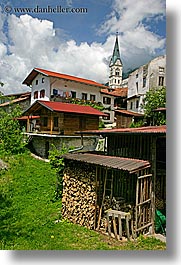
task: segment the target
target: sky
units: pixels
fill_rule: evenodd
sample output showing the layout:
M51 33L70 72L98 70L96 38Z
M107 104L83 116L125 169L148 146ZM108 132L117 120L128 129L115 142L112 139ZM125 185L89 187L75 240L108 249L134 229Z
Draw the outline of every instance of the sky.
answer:
M4 83L4 87L0 87L0 91L6 94L17 93L29 90L28 86L22 85L23 81L33 68L37 67L72 75L89 79L102 83L107 83L109 75L109 63L114 47L116 32L119 34L119 42L121 58L123 63L123 72L136 68L148 62L152 59L158 56L166 53L166 0L98 0L56 0L52 1L44 0L21 0L11 1L1 0L0 5L0 82ZM45 12L49 7L49 13ZM63 11L67 8L69 12Z

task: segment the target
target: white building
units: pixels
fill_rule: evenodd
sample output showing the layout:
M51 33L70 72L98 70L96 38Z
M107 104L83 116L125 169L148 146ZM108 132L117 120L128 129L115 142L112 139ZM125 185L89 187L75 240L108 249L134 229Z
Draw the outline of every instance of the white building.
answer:
M112 56L110 61L109 68L110 72L109 77L109 87L115 89L113 88L121 87L122 81L122 73L123 65L120 57L119 46L118 39L118 35L116 35L116 39Z
M165 56L160 56L155 58L148 63L140 67L129 75L128 82L128 91L127 106L127 110L134 111L134 112L143 113L143 109L141 107L144 97L145 96L147 91L148 91L152 88L166 86L166 56L164 55Z
M69 102L73 103L74 99L77 100L82 100L100 103L107 109L113 110L114 102L114 96L101 93L101 90L107 88L107 87L102 84L96 82L91 80L63 74L50 71L43 69L38 68L34 68L31 72L22 83L31 87L31 105L37 100L56 101ZM113 113L111 113L107 122L114 122L114 117Z
M108 117L105 121L105 123L114 123L115 115L114 108L116 95L109 93L105 92L106 89L108 92L112 92L116 89L125 87L126 94L127 96L127 79L122 80L122 62L120 58L119 48L118 41L118 35L116 38L112 57L111 58L109 67L110 69L109 83L109 87L94 81L78 77L55 72L39 68L34 68L31 72L22 83L31 87L31 105L37 100L58 101L73 103L73 99L76 99L94 102L102 104L105 108L104 112L108 114ZM119 95L119 91L115 93Z

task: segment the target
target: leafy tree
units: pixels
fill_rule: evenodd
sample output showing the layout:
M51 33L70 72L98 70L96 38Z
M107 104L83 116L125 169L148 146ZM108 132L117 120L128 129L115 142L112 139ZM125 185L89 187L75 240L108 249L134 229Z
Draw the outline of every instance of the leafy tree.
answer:
M23 136L20 127L19 123L15 118L19 116L20 116L21 112L19 107L17 106L11 109L7 112L3 109L1 107L0 112L0 153L3 154L16 154L22 152L24 149L25 144L23 141Z
M54 193L55 197L55 201L56 200L62 197L63 188L63 184L64 168L64 158L61 156L69 152L69 150L74 149L73 147L67 148L64 143L61 150L56 149L56 148L52 143L52 150L49 151L49 158L51 167L56 170L57 178L56 189Z
M154 125L161 125L166 124L166 116L164 113L158 112L156 112L152 111L158 108L165 107L166 107L166 87L163 87L159 88L153 88L146 93L142 107L144 110L145 119L146 119L148 124L152 124L154 120Z

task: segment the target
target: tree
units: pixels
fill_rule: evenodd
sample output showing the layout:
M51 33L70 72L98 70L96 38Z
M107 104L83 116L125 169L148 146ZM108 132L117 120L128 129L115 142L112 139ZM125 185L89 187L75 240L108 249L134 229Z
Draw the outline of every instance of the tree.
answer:
M20 116L21 112L19 107L18 106L16 107L11 109L11 111L7 112L3 109L0 109L0 153L5 154L16 154L22 152L24 148L25 144L23 141L23 135L21 131L19 123L15 118L19 116Z
M154 120L154 125L161 125L166 124L166 116L164 113L158 112L154 112L154 110L162 107L166 108L166 87L163 87L159 88L153 88L146 93L142 107L144 110L145 119L147 120L147 123L152 124Z

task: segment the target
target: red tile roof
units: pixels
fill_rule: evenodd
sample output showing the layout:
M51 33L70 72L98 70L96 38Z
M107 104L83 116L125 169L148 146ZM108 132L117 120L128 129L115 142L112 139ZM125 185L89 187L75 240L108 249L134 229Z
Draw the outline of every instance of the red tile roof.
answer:
M110 93L109 89L101 89L101 93L109 95L116 97L127 97L128 89L129 88L126 87L122 88L116 88L112 91Z
M69 75L55 72L39 68L34 68L31 72L26 78L23 82L23 84L25 84L30 85L35 77L40 73L41 74L52 77L68 80L77 82L82 83L89 85L97 86L98 87L105 88L106 86L102 84L96 82L92 80L82 78Z
M86 106L75 104L66 103L49 101L43 101L39 100L37 101L25 111L25 113L29 113L31 112L33 107L37 104L39 104L47 108L51 111L59 112L72 113L82 114L91 115L102 116L106 116L108 115L100 111L89 106Z
M128 128L112 129L98 130L77 132L77 133L94 134L110 134L115 133L119 134L126 133L134 133L138 134L142 133L146 133L150 134L159 133L165 134L166 132L166 125L161 125L163 126L149 126L134 128Z
M144 114L141 114L136 112L125 110L121 109L123 110L115 110L116 114L118 114L116 113L120 114L118 113L127 115L131 116L140 117L144 116Z

